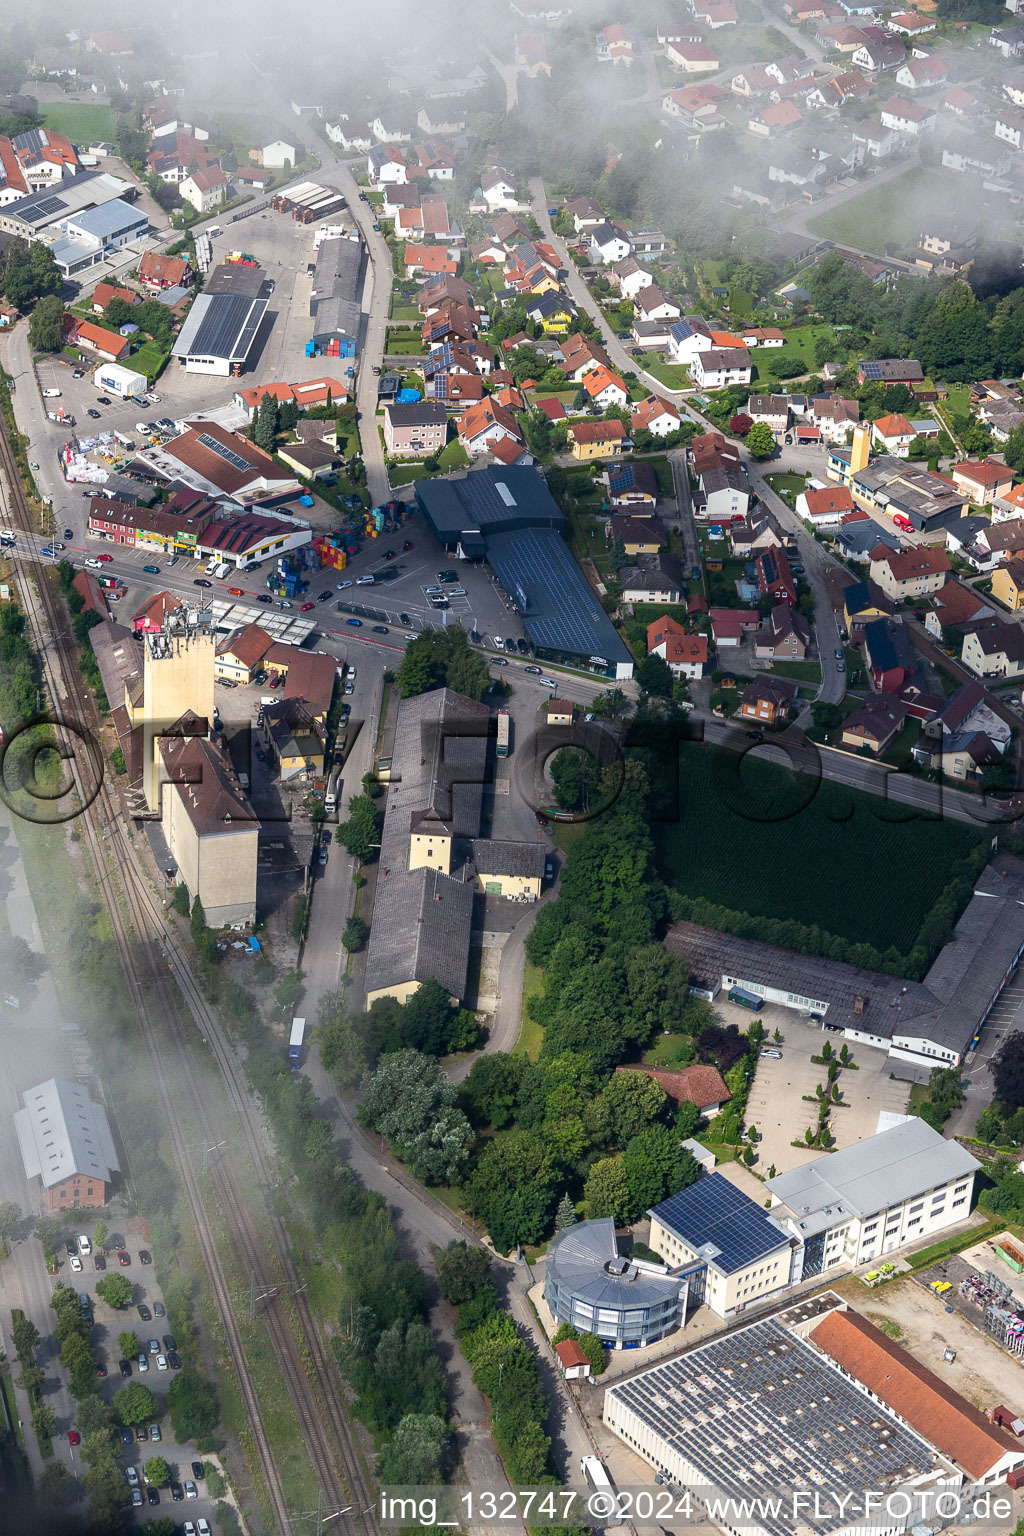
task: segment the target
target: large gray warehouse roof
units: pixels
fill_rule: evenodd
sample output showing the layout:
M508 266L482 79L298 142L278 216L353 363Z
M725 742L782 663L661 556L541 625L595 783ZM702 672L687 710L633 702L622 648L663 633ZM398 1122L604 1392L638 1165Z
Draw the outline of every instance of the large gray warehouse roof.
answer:
M53 1187L74 1174L108 1182L119 1167L107 1116L103 1107L93 1101L84 1085L65 1079L53 1078L26 1091L24 1095L25 1107L15 1114L14 1119L26 1174L30 1177L40 1176L45 1188Z
M503 533L486 538L487 559L510 596L520 607L522 622L533 643L539 650L565 653L582 659L597 655L610 664L626 664L632 669L632 657L594 592L580 570L559 532L550 529L530 528L520 533Z
M203 293L196 298L172 350L172 355L180 357L211 357L243 362L251 349L268 306L268 300L237 295Z
M613 1218L607 1217L577 1223L556 1236L548 1250L546 1262L560 1285L565 1286L576 1297L598 1308L616 1308L657 1306L678 1294L682 1283L678 1277L647 1272L618 1254Z
M736 1498L753 1499L775 1490L783 1495L778 1516L763 1505L735 1523L742 1529L791 1536L795 1528L787 1490L837 1490L852 1494L910 1486L916 1478L943 1469L927 1443L775 1318L741 1328L606 1390L605 1420L615 1426L620 1405L658 1438L652 1447L645 1435L645 1455L652 1461L663 1444L671 1472L676 1457L695 1472L694 1482ZM850 1528L851 1514L823 1494L819 1509L809 1500L797 1523L820 1536Z
M916 1116L903 1123L767 1181L768 1190L790 1210L798 1222L807 1216L811 1221L828 1206L833 1218L842 1213L866 1217L918 1196L961 1176L967 1177L981 1166L958 1142L948 1140Z
M447 544L476 542L475 554L483 553L483 536L541 527L560 529L564 524L564 515L552 496L542 476L534 469L523 466L500 468L490 466L461 476L431 481L417 481L414 486L416 500L440 541Z
M0 210L0 227L28 235L56 221L117 198L131 190L131 183L108 173L95 170L85 170L56 184L9 203Z

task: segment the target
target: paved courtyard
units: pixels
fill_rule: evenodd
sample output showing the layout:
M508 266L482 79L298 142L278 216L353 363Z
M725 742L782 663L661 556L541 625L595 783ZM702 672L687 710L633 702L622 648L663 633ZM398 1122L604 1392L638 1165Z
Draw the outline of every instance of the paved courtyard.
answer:
M817 1085L826 1083L827 1067L812 1061L827 1041L838 1054L843 1037L827 1033L788 1010L767 1005L759 1015L765 1026L765 1048L782 1050L781 1061L761 1056L748 1100L746 1120L760 1132L757 1169L764 1174L774 1164L778 1174L802 1165L820 1154L816 1149L792 1146L793 1139L803 1136L805 1127L817 1125L817 1103L804 1102L804 1096L814 1096ZM876 1133L879 1112L905 1113L911 1084L891 1079L893 1064L887 1054L868 1046L850 1046L857 1070L841 1070L838 1080L845 1107L833 1110L831 1124L837 1147L846 1147ZM777 1027L784 1039L778 1047L771 1036Z

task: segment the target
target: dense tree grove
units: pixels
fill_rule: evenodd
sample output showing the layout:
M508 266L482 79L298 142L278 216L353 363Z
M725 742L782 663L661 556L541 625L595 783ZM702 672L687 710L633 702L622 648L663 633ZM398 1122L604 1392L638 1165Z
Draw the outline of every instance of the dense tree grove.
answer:
M407 645L397 676L401 696L405 698L446 686L475 700L481 700L491 684L486 657L470 647L468 637L461 625L453 624L444 629L424 631Z
M889 291L881 291L858 269L845 263L837 253L831 253L806 273L806 285L816 309L828 323L848 325L870 336L873 356L917 356L927 373L952 381L1020 373L1024 349L1024 292L1019 271L1001 277L991 258L972 270L969 279L954 277L926 282L910 277L899 280ZM888 409L899 409L891 390L886 395Z

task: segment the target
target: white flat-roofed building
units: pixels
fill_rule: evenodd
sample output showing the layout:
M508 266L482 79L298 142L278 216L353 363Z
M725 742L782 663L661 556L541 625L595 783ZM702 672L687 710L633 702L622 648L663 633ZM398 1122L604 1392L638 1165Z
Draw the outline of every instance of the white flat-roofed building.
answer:
M933 1235L965 1220L970 1212L974 1180L980 1165L958 1142L948 1140L916 1116L903 1123L766 1181L772 1199L771 1214L802 1241L802 1278L840 1265L855 1266L876 1260L905 1245Z

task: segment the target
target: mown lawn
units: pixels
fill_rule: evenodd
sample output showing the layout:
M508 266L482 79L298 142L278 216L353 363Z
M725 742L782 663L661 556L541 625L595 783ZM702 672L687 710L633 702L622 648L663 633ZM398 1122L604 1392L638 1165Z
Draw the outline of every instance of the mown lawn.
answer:
M683 366L668 363L658 354L646 354L642 360L636 360L637 372L645 371L657 379L668 388L675 390L689 389L693 386L687 371Z
M775 377L771 367L773 359L787 359L800 365L802 372L811 373L817 368L814 355L815 344L821 335L833 336L832 326L822 324L797 326L785 333L786 339L782 347L756 348L750 355L757 369L756 383L774 386Z
M790 918L857 942L909 954L937 896L950 877L950 866L977 846L979 833L951 821L929 820L875 797L789 771L763 760L683 742L679 748L678 809L667 796L663 816L651 822L664 879L683 893L756 915ZM866 898L865 871L884 881L885 900Z
M878 187L868 187L861 195L807 222L809 230L842 244L884 255L887 242L892 242L904 253L915 249L920 230L920 209L927 206L943 207L949 202L950 182L948 176L920 167L911 167L905 173Z
M821 670L819 662L813 661L780 660L773 662L771 670L775 674L801 682L819 684L821 679Z
M68 136L74 142L86 148L90 142L106 141L112 143L116 130L116 115L111 107L93 103L54 102L41 104L41 115L43 126Z

